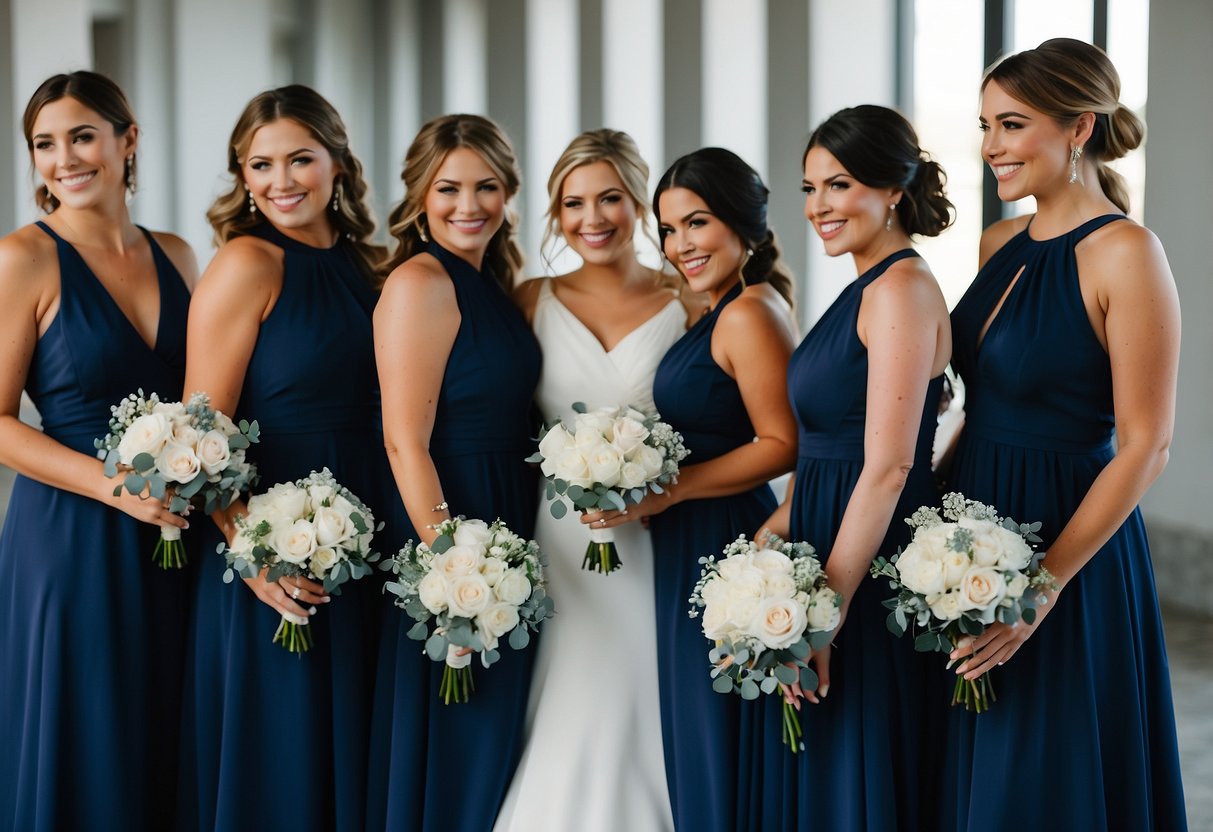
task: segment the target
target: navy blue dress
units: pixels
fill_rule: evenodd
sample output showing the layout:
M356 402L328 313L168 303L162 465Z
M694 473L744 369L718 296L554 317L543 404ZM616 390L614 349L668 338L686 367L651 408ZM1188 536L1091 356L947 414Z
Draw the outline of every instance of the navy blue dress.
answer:
M208 523L191 625L192 660L187 675L180 828L214 830L363 830L374 650L380 581L371 577L349 583L310 620L314 646L299 656L271 642L281 616L239 581L223 583L224 561L214 550L222 536ZM309 247L264 222L249 232L284 249L282 293L260 329L247 370L237 415L259 421L262 439L248 451L261 476L258 492L326 467L382 519L391 479L382 440L371 319L376 296L347 240L327 249ZM390 528L376 535L373 548L387 552L394 543Z
M102 503L18 475L0 538L0 569L7 578L0 596L0 719L0 828L19 830L160 830L171 826L176 785L181 677L185 651L187 571L158 569L150 559L159 530ZM36 346L25 388L41 414L45 434L71 449L94 457L93 440L107 435L111 405L140 388L169 402L181 399L189 293L177 271L147 231L158 279L160 307L155 346L149 347L75 249L40 221L37 226L55 239L60 270L60 308Z
M699 558L717 554L741 534L752 536L777 506L772 490L765 484L739 494L682 502L650 518L655 568L655 594L661 715L667 779L676 829L709 832L747 828L739 816L738 787L739 780L738 733L743 710L741 698L712 691L707 655L710 645L703 634L700 618L689 618L689 598L701 572ZM740 283L668 350L657 370L654 382L654 400L663 420L681 432L691 453L685 464L701 464L754 440L754 431L736 382L711 357L711 339L720 313L742 290Z
M990 672L998 700L980 717L952 708L942 804L947 828L962 830L1059 829L1186 829L1167 656L1147 540L1140 512L1136 510L1067 585L1054 608L1006 666ZM955 459L954 488L1021 522L1040 521L1046 550L1070 519L1097 476L1114 455L1114 414L1110 360L1093 332L1081 297L1074 248L1085 236L1122 216L1105 214L1053 239L1037 241L1024 229L989 259L953 313L954 364L966 383L966 422ZM1022 272L979 346L979 333L1020 268Z
M932 752L938 747L948 696L942 681L945 661L939 655L916 653L909 639L896 640L885 627L888 611L880 603L892 595L887 581L865 577L856 591L831 655L829 695L819 703L801 706L806 753L799 760L797 823L786 824L787 829L813 826L833 830L931 830L935 826L925 815L934 805L922 784L933 782L938 763ZM799 456L791 509L790 536L813 544L827 563L848 504L863 467L869 356L856 331L863 291L895 262L918 255L906 248L887 257L849 284L804 339L789 363L789 395L799 424ZM930 381L920 408L921 417L912 468L878 553L887 557L909 541L911 529L902 521L921 506L940 503L931 474L931 453L943 380L942 375ZM775 731L767 734L763 762L775 768L789 758Z
M535 643L519 653L502 642L501 659L486 671L475 657L472 663L475 689L467 703L444 704L438 693L444 666L423 656L422 643L406 637L414 619L393 606L384 613L375 698L367 828L377 830L431 830L435 832L481 832L491 829L521 753ZM491 522L499 518L525 539L533 536L538 494L537 472L523 460L534 450L531 402L540 374L541 352L528 324L490 272L478 272L465 261L431 241L428 251L442 263L452 282L462 319L446 365L429 450L452 514ZM397 492L390 499L389 522L407 525L407 514Z

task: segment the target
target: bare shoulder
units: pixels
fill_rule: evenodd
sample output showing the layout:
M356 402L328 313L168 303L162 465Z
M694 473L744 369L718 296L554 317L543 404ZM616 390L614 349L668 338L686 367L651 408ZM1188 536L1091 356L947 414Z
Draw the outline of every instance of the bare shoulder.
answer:
M386 278L381 294L381 299L391 302L405 302L424 305L444 302L454 299L454 288L450 278L443 266L433 255L422 253L410 258L395 268Z
M1110 222L1084 238L1075 248L1076 261L1083 280L1094 279L1101 291L1147 290L1152 286L1174 287L1174 282L1167 258L1160 241L1152 231L1130 220Z
M864 299L874 301L879 305L891 308L908 307L907 311L916 314L926 311L940 311L947 316L946 303L938 283L925 260L920 257L907 257L891 265L884 273L865 288Z
M791 310L786 302L770 284L762 283L748 287L721 311L716 327L727 334L748 332L751 337L761 337L763 333L784 330L791 317Z
M283 272L283 253L281 249L259 238L246 235L230 240L220 247L208 265L197 285L194 303L214 297L226 297L234 293L242 296L249 302L265 302L280 288Z
M175 234L159 231L152 231L151 233L156 242L175 267L185 283L192 291L198 280L198 266L195 254L191 246L184 240Z
M995 222L985 229L981 237L979 249L979 267L984 266L987 261L1013 237L1027 228L1033 215L1025 215Z
M54 240L34 225L28 225L0 238L0 296L7 298L30 297L36 296L54 283L58 274L58 257Z

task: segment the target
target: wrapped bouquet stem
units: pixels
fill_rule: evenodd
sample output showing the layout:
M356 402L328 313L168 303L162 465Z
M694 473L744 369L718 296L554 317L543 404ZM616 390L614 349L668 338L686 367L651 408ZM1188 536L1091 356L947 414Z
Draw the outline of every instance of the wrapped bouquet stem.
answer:
M1011 626L1020 620L1030 624L1036 620L1036 608L1045 602L1045 590L1054 588L1052 577L1040 564L1045 553L1033 551L1041 523L1021 524L999 516L994 507L965 498L961 493L951 493L943 497L943 510L923 506L905 521L915 530L911 542L891 559L877 558L871 569L872 576L888 578L897 595L882 603L891 611L886 621L888 629L899 637L913 627L915 650L949 653L965 640L979 637L995 619ZM996 700L992 681L984 674L970 681L958 676L951 703L977 713L985 713Z
M538 464L547 481L546 494L552 516L558 519L567 515L568 503L581 512L604 510L626 511L627 506L637 504L650 492L663 494L663 486L676 480L680 464L690 453L683 443L682 436L656 414L649 415L629 407L603 407L589 412L583 402L571 405L576 415L571 425L556 421L541 431L538 451L526 460ZM582 568L608 574L622 566L612 528L591 528Z

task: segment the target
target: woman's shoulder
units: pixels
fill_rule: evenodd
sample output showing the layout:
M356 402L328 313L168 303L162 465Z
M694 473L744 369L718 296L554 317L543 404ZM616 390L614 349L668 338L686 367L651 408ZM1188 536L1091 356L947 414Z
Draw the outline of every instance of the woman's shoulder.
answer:
M985 265L988 260L1009 241L1028 227L1033 215L1025 215L995 222L986 228L981 236L979 248L979 268Z
M172 233L163 231L149 231L149 233L176 269L188 287L193 288L198 278L198 264L192 247L182 238Z
M0 291L8 298L23 291L38 290L46 283L58 277L58 258L55 240L36 225L30 223L0 238Z

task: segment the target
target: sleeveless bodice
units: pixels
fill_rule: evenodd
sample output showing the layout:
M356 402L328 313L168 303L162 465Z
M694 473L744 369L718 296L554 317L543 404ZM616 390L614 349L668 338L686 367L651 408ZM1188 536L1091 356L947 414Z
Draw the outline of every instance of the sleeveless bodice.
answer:
M668 351L657 369L653 394L656 405L664 420L680 432L693 455L688 462L698 464L721 455L753 440L754 430L737 384L714 360L711 353L711 342L717 321L723 309L742 292L741 283L734 287Z
M572 403L582 401L589 407L629 405L648 412L654 409L652 386L657 367L668 348L685 332L685 311L678 299L673 299L660 311L631 331L610 350L605 350L594 335L556 296L549 281L544 280L537 300L533 318L533 328L538 341L546 347L536 398L545 421L573 418Z
M461 317L458 333L449 355L439 397L430 445L432 455L441 456L501 451L516 448L524 458L532 449L532 428L529 422L530 403L540 374L541 358L538 343L521 313L487 269L480 273L459 257L431 241L428 252L438 259L452 280Z
M857 322L864 289L896 262L917 255L912 249L904 249L890 255L850 283L817 322L790 358L788 374L788 389L799 427L799 454L801 458L863 460L868 362L867 350L857 334ZM925 398L915 454L915 467L928 472L943 379L942 375L931 381Z
M263 321L248 365L238 412L242 417L258 420L262 428L276 435L344 430L379 429L379 391L370 321L377 295L365 277L351 244L343 237L330 249L315 248L290 238L267 222L250 229L249 233L284 250L282 291L268 317Z
M150 348L78 252L42 221L36 224L55 240L60 268L60 304L54 320L39 340L27 375L26 390L41 415L44 432L68 447L91 455L94 451L93 440L109 433L110 406L140 388L147 394L155 392L164 400L180 400L185 361L185 343L189 293L180 275L149 232L141 229L149 241L158 278L160 306L155 345Z
M1030 238L1028 228L1018 234L988 260L952 314L954 365L966 383L966 431L989 440L1046 450L1084 452L1108 448L1114 429L1111 370L1107 354L1094 335L1080 292L1074 247L1087 235L1122 216L1106 215L1092 219L1062 236L1040 241ZM979 345L977 336L1017 273L1019 277Z

